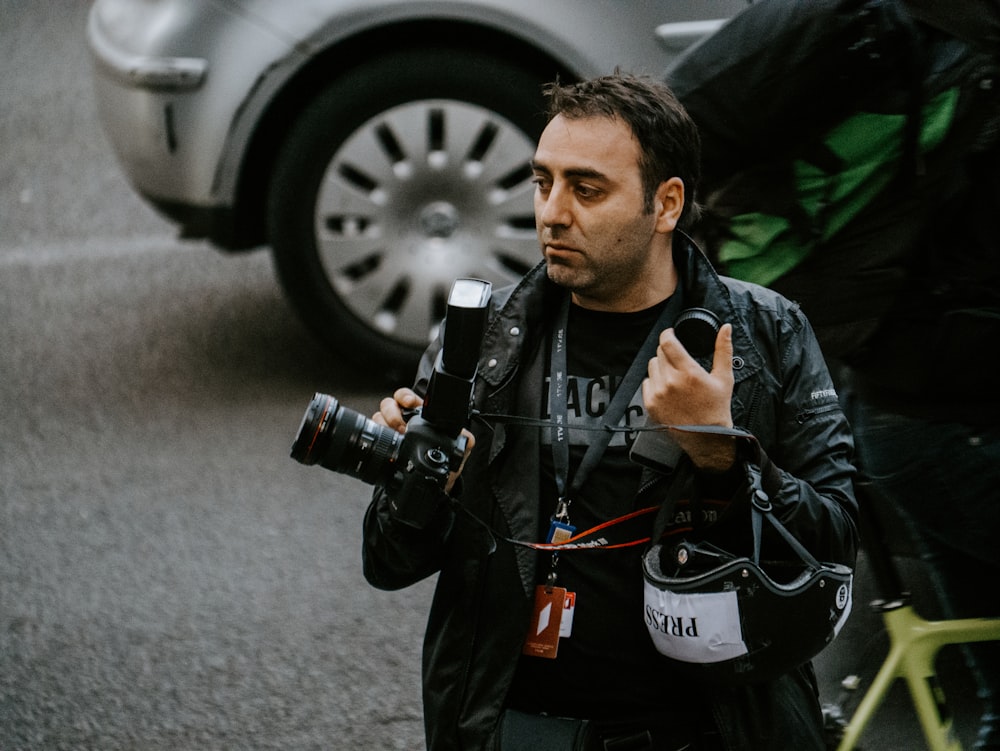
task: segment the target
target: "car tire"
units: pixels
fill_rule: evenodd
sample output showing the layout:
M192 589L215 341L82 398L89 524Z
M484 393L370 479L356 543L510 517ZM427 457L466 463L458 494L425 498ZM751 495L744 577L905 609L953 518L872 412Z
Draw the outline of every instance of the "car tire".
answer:
M269 190L268 213L272 250L279 280L303 322L322 340L375 375L409 380L419 356L436 333L453 279L474 276L499 284L514 281L540 260L533 220L530 157L544 121L540 78L517 66L482 53L402 49L362 64L333 81L313 99L297 119L279 153Z

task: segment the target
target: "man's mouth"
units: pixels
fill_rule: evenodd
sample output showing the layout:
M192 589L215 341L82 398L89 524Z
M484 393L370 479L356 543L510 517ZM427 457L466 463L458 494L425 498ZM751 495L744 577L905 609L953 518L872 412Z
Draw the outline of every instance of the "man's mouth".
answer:
M578 253L577 249L570 246L559 243L553 243L549 242L544 245L546 253L554 253L558 255L562 255L574 253Z

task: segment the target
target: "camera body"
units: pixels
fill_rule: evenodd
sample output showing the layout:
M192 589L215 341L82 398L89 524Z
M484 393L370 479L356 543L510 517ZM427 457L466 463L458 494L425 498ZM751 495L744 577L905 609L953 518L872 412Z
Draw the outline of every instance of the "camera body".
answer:
M408 421L406 431L401 434L341 405L333 396L316 393L305 413L291 451L292 458L306 465L316 464L385 488L392 513L399 522L421 529L429 524L438 510L450 474L460 469L469 442L463 432L471 416L473 388L478 365L479 349L486 323L491 292L491 283L475 279L457 279L451 289L444 326L442 347L436 359L422 407Z
M441 492L445 487L450 474L460 469L468 443L466 435L460 433L455 437L418 414L409 421L404 438L401 443L400 458L391 483L386 485L391 512L398 521L419 529L427 527L440 504Z

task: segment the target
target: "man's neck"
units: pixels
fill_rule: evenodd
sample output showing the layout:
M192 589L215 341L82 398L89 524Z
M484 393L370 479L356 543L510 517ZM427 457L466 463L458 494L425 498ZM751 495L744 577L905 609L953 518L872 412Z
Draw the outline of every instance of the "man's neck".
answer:
M571 298L573 303L589 310L626 313L645 310L661 302L671 296L677 288L678 278L674 264L667 262L651 273L637 273L636 282L613 297L596 297L571 291Z

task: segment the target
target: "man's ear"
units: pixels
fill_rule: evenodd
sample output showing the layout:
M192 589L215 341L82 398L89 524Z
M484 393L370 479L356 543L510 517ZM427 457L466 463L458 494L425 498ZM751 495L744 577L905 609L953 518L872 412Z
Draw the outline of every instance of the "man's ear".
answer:
M683 181L678 177L673 177L661 183L657 189L654 204L657 222L656 227L657 231L665 234L673 231L679 220L684 207L685 197L685 187Z

